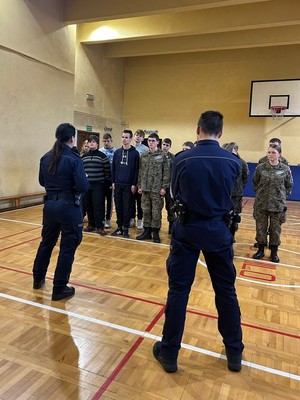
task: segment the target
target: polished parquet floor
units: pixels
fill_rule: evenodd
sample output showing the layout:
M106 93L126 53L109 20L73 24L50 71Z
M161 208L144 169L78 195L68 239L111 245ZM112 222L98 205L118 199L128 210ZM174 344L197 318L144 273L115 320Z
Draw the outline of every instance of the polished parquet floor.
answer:
M236 285L242 313L245 349L242 372L234 373L227 370L221 338L218 332L213 292L203 258L199 259L197 274L190 297L185 330L179 360L179 372L167 375L152 356L152 346L162 333L164 307L167 291L167 278L165 268L169 242L165 215L161 234L162 244L133 240L138 231L131 229L131 239L104 237L91 233L86 233L76 255L71 280L77 294L67 301L51 302L52 281L57 251L53 255L45 287L41 290L33 290L31 270L36 251L40 241L42 205L14 211L0 213L0 400L75 400L79 399L132 400L228 400L263 400L300 399L300 202L288 202L288 221L283 227L279 264L270 263L268 259L256 261L252 259L255 230L252 215L253 198L245 198L241 224L234 244L237 275Z

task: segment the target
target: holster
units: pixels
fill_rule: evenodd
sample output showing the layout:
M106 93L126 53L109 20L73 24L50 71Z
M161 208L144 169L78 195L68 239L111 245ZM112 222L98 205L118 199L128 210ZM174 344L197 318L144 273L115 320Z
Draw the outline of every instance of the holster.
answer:
M225 215L225 221L228 226L229 227L233 237L238 229L238 225L241 221L241 218L239 214L236 214L232 211Z

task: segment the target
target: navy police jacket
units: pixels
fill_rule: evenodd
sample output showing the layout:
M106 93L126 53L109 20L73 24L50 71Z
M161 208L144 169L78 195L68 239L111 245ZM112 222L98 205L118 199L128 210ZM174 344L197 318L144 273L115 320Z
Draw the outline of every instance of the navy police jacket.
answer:
M79 155L74 152L69 146L65 144L57 166L57 170L54 175L49 173L48 169L51 159L51 151L47 152L40 160L39 180L40 185L45 187L47 194L51 194L68 193L72 194L77 193L83 193L87 191L89 187L82 161Z
M219 143L215 140L206 139L198 141L197 146L176 156L172 168L172 186L171 184L173 198L182 201L189 211L198 214L204 218L213 218L221 216L233 209L233 204L231 198L231 193L236 179L240 172L240 162L235 156L220 147Z

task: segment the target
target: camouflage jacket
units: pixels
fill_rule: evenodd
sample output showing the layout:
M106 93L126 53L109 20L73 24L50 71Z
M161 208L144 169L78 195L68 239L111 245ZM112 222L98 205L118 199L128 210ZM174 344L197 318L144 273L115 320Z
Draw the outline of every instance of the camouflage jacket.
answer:
M169 188L170 184L170 174L169 163L165 153L159 149L154 152L149 151L142 154L140 158L140 163L138 185L144 192L154 192L159 193L160 189L164 188L165 189Z
M273 166L268 162L259 164L256 169L253 176L253 188L256 193L256 196L254 204L254 208L276 212L282 212L285 206L287 196L290 194L293 186L293 180L290 167L280 161L277 166Z
M244 160L239 157L238 157L241 163L241 170L239 175L237 178L231 194L231 197L239 197L243 196L243 191L247 183L249 176L249 170L248 165ZM235 155L234 152L233 155Z

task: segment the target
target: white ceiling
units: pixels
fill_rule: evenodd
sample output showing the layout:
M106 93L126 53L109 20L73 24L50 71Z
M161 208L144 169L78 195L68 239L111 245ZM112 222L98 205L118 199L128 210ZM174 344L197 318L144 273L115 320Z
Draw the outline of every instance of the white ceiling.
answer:
M106 57L132 57L148 55L168 54L233 49L291 45L300 44L300 0L165 0L63 0L63 19L66 24L77 23L80 42L90 45L104 44L105 49Z

